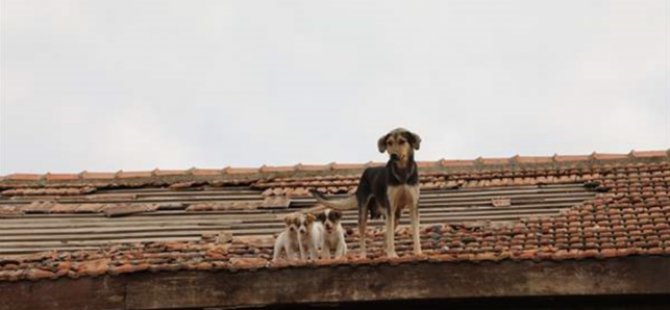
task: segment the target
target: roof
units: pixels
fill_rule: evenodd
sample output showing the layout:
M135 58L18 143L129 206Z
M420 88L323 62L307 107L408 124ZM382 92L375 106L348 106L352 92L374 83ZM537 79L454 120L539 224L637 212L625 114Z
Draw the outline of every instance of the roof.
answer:
M61 174L49 173L41 175L15 174L2 177L0 188L0 281L43 280L59 278L79 278L150 272L185 272L257 270L273 270L303 266L352 266L425 262L444 263L459 262L552 261L618 258L632 256L667 256L670 252L670 166L668 151L634 151L628 154L594 154L579 156L480 158L473 160L443 160L420 163L422 241L425 257L415 257L410 254L411 243L407 227L399 231L397 245L400 258L388 261L381 252L382 232L378 222L368 230L373 243L367 260L355 257L358 237L353 212L345 212L345 225L352 254L343 259L303 263L270 263L274 235L283 228L278 216L314 205L307 189L313 188L331 195L344 195L354 190L362 169L379 163L357 164L300 165L284 167L237 168L131 172Z

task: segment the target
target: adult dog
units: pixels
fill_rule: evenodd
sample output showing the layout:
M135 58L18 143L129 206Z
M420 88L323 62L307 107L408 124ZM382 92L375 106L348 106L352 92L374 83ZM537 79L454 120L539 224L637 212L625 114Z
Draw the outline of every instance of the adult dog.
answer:
M315 190L310 191L322 205L336 209L342 210L358 208L358 221L360 237L360 252L362 257L366 257L366 231L368 218L378 218L383 214L386 220L385 226L386 253L388 257L396 257L394 233L404 208L408 208L410 212L414 254L418 256L422 253L419 236L419 215L418 204L420 191L417 165L414 159L414 151L419 150L421 141L419 136L403 128L397 128L378 139L378 148L381 153L388 152L390 158L384 167L371 167L364 170L355 194L347 198L338 200L330 200Z

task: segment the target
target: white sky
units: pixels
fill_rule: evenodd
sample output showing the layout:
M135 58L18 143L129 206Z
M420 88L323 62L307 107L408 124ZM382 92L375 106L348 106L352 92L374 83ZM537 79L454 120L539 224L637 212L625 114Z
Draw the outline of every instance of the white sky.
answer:
M165 1L54 1L2 0L0 135L0 174L19 172L62 172L166 169L173 168L278 165L309 163L384 161L385 157L377 152L376 139L398 125L417 132L424 141L416 159L427 160L525 155L586 154L594 151L627 153L631 150L666 149L670 147L670 1L536 1L388 1Z

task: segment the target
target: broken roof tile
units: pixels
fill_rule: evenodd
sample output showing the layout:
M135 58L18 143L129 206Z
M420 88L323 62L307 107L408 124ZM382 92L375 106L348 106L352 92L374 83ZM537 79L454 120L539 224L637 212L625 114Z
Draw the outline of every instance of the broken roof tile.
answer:
M155 211L157 209L157 205L139 204L131 204L119 205L107 204L101 211L108 217L112 217L121 216L151 211Z
M54 203L50 201L34 201L29 204L30 205L25 205L20 207L21 211L25 212L26 213L46 213L50 212L51 208L52 207Z
M23 211L17 206L4 205L0 205L0 217L7 216L13 216L22 215Z
M76 209L73 211L76 213L95 213L102 209L104 206L103 204L93 203L89 203L85 204L78 204Z
M63 204L57 203L50 207L49 213L74 213L75 211L79 206L80 205L74 204Z

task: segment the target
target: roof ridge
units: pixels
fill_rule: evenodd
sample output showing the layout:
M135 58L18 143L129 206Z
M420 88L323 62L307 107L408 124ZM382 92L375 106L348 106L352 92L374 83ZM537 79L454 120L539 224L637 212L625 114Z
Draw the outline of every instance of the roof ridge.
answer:
M235 167L227 166L223 168L199 168L193 167L183 170L167 169L163 170L159 169L132 171L120 170L113 172L92 172L87 170L77 173L14 173L0 177L0 181L71 181L89 179L118 179L189 175L198 176L250 175L262 173L301 172L322 172L342 170L357 170L372 166L383 165L382 162L369 161L365 163L341 163L333 162L326 164L308 164L300 163L293 165L262 165L258 167ZM628 153L600 153L596 152L586 155L563 155L555 154L551 156L533 156L515 155L511 157L478 157L474 159L447 159L443 158L435 161L417 161L418 166L425 168L435 168L440 167L444 168L513 165L532 165L574 163L586 162L593 163L616 160L640 159L665 157L670 159L670 149L665 150L632 150Z

